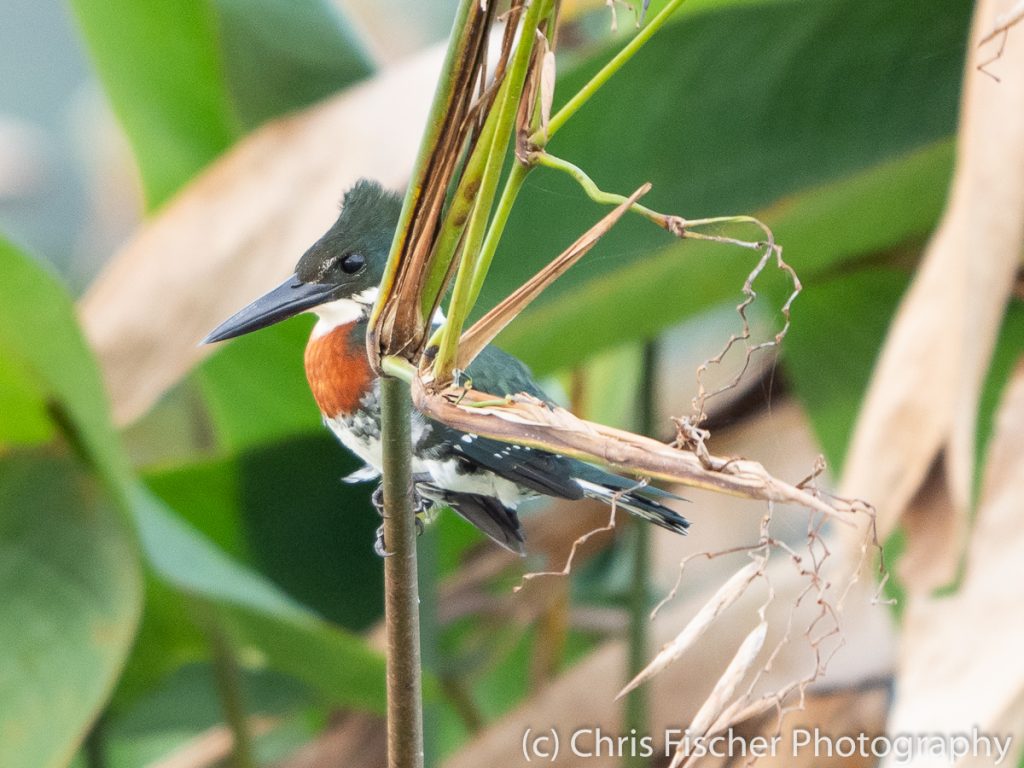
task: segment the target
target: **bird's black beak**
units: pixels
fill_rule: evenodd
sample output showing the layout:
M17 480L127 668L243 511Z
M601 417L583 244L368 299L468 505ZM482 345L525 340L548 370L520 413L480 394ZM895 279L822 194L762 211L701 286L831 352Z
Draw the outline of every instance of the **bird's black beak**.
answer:
M237 337L282 321L330 300L335 286L328 284L302 282L297 276L293 275L280 285L251 303L215 328L201 343L206 344L217 342Z

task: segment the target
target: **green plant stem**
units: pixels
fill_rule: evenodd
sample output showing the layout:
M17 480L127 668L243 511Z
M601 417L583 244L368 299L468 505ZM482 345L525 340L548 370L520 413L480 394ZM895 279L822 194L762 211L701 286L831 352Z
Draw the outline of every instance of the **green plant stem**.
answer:
M619 205L629 199L625 196L606 192L600 189L587 173L573 163L542 151L532 154L531 159L537 164L567 174L577 181L586 194L594 201L603 205ZM666 227L666 216L638 203L633 203L629 210L646 218L660 227Z
M401 379L386 375L381 378L384 521L384 540L388 553L384 563L385 591L385 616L387 639L387 746L389 768L422 768L424 759L423 736L423 708L420 647L419 609L415 515L412 502L411 456L411 403L409 385Z
M475 305L508 220L509 216L526 177L532 169L532 165L524 164L517 161L513 166L507 179L474 267L467 301L470 308ZM444 329L439 327L428 342L428 347L439 345Z
M477 0L461 0L451 32L445 60L442 67L427 123L427 128L420 145L404 200L399 222L381 284L380 294L371 315L371 328L374 324L390 293L398 270L400 257L404 250L406 241L410 234L410 225L417 203L425 185L428 172L455 96L456 79L452 74L464 57L470 41L466 28Z
M516 161L513 166L507 179L476 263L471 282L469 302L471 307L476 302L491 264L516 199L532 166Z
M251 736L242 692L241 675L234 649L211 608L206 611L206 630L211 646L214 676L220 702L226 722L232 734L233 740L231 763L234 768L255 768L256 764L252 751Z
M636 54L657 31L662 28L671 16L686 0L671 0L655 17L632 38L626 46L597 73L549 120L548 124L533 132L528 141L535 146L544 146L571 117L615 74Z
M93 724L84 741L82 749L86 768L106 768L107 764L106 739L106 730L107 716L104 710Z
M631 586L629 596L629 643L627 679L632 680L646 665L649 657L649 616L650 526L641 523L632 527L632 561ZM639 426L641 434L652 437L655 430L655 389L658 352L657 342L652 341L644 346L642 376L639 394ZM645 734L649 733L649 711L648 690L647 686L639 686L628 694L625 701L625 731ZM626 760L627 767L638 768L648 765L647 759L635 756Z
M508 147L513 134L515 121L536 39L536 33L541 17L548 3L538 0L530 4L523 19L518 43L493 109L498 110L493 141L488 148L487 160L480 186L464 237L463 254L449 306L449 316L444 325L434 366L435 379L446 381L450 376L454 367L459 338L472 305L470 297L480 251Z

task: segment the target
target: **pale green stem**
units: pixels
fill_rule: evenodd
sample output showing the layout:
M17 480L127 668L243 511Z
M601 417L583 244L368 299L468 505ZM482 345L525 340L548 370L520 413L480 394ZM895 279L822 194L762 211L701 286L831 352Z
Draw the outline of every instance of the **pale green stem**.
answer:
M473 273L468 302L470 308L474 306L478 298L516 199L526 177L534 166L522 164L516 161L507 179L476 262ZM434 332L427 346L438 346L443 332L443 327Z
M685 0L671 0L651 21L636 34L624 48L597 73L549 120L548 124L535 131L530 138L530 142L536 146L542 146L620 69L627 63L666 22Z
M565 173L577 181L588 197L598 203L604 205L620 205L628 199L626 196L603 191L597 185L582 169L568 161L551 155L546 152L537 152L530 156L536 164ZM638 203L632 203L630 210L646 218L661 227L665 227L666 216Z
M410 385L417 373L415 366L407 360L399 356L388 356L383 358L381 363L383 372L389 376L400 379Z
M470 290L469 305L473 307L478 297L496 251L516 199L525 179L532 167L517 161L512 167L496 209L489 229L481 247L481 251L475 266Z

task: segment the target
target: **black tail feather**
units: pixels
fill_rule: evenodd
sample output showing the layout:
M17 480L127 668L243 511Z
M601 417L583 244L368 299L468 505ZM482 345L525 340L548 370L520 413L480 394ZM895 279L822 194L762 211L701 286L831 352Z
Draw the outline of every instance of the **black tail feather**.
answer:
M640 486L625 479L612 475L605 475L623 483L611 481L605 482L603 476L600 481L576 478L587 497L598 499L609 504L613 503L636 516L677 534L686 535L690 524L688 520L671 509L649 497L669 498L683 500L675 494L648 486Z
M516 511L503 505L494 497L471 493L462 493L445 490L426 484L418 484L417 489L420 494L436 502L449 506L458 514L504 548L521 556L525 556L525 538Z

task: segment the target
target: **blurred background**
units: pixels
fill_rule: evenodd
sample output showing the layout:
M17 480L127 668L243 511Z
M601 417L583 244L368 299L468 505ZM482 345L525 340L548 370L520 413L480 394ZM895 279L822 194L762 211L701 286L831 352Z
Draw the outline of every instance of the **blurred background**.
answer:
M371 549L377 521L366 487L340 483L358 464L321 426L301 368L307 316L211 350L195 346L211 327L287 275L300 254L334 219L343 190L365 175L401 190L414 158L456 3L452 0L70 0L56 4L8 0L0 16L0 767L383 766L382 565ZM1014 3L958 0L692 0L553 140L550 150L584 168L604 190L627 193L650 180L649 207L689 218L753 213L769 224L804 285L782 348L755 356L739 385L708 402L712 453L752 458L794 484L827 462L819 487L874 503L887 578L873 570L843 603L842 647L815 676L814 605L799 604L807 576L779 549L770 636L790 640L750 691L754 697L812 677L806 707L783 726L828 724L836 734L961 730L1019 733L1024 719L1020 570L1024 416L1024 295L1019 274L1024 212L1024 29L1008 28L1002 55L979 72L1000 44L977 45ZM676 596L651 623L646 614L674 586L682 558L756 543L765 505L684 489L693 534L685 539L622 522L579 547L570 576L538 577L514 593L523 573L562 569L576 538L608 522L603 506L539 504L525 515L530 557L513 559L449 513L421 536L428 764L450 766L521 765L525 729L601 727L654 734L689 723L753 623L767 587L744 597L681 659L644 686L627 708L613 696L748 558L746 552L689 560ZM586 418L672 440L697 391L696 368L743 328L735 309L757 254L724 245L678 241L643 221L626 219L499 338L499 345L523 358L561 401ZM499 301L604 214L567 178L539 168L528 179L480 302L481 311ZM563 0L555 106L570 96L636 32L636 8L600 0ZM790 281L770 266L756 282L752 345L778 333ZM775 508L771 534L795 552L815 545L805 510ZM744 364L741 347L708 372L709 387L731 381ZM668 765L663 750L653 757L590 756L583 765ZM860 551L829 524L820 535L841 557ZM739 724L746 736L775 732L774 711ZM247 734L250 758L231 757L238 735Z

